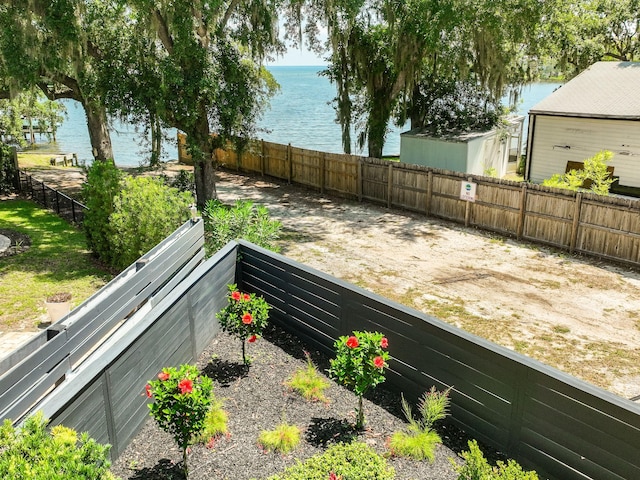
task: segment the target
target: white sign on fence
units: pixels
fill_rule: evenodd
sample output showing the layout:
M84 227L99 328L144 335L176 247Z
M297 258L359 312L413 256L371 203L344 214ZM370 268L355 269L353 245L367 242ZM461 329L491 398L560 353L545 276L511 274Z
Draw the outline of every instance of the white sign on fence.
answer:
M475 202L476 196L476 192L477 184L472 182L467 182L463 181L462 183L461 181L460 199L468 201Z

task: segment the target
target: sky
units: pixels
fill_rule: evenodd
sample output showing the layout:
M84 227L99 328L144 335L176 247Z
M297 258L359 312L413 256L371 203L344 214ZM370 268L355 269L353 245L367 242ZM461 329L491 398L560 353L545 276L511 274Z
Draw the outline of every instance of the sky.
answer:
M292 48L290 47L285 55L278 58L275 61L266 63L269 66L323 66L328 63L321 57L303 47L302 50L299 48Z

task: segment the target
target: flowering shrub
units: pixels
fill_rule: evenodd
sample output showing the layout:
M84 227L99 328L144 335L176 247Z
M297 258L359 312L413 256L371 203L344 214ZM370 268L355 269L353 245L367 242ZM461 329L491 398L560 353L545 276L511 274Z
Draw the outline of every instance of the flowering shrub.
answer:
M245 349L245 340L249 343L253 343L262 335L263 329L267 326L269 306L263 298L257 296L253 293L245 293L238 291L235 283L228 286L230 292L228 296L228 305L215 316L220 322L222 330L239 339L242 343L242 355L244 364L247 365L250 363L246 356Z
M172 435L174 439L183 452L183 468L186 478L188 478L187 457L187 449L195 440L204 427L207 414L210 408L213 396L213 384L211 379L205 376L200 376L197 367L187 364L178 368L164 368L158 375L157 380L150 381L145 387L146 395L154 400L149 406L151 415L162 429Z
M362 332L356 331L350 336L340 336L333 345L336 351L336 358L330 361L329 376L334 380L352 390L358 396L359 404L357 411L357 417L356 428L362 428L364 424L364 413L362 403L362 397L366 391L385 381L385 368L390 357L387 351L388 345L388 340L382 333L374 332Z

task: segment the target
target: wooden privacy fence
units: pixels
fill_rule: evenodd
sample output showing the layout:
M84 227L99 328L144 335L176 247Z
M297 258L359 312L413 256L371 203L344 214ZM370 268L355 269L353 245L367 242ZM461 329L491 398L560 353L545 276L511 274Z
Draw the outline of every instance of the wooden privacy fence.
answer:
M614 395L517 353L467 333L444 322L381 297L279 255L241 241L238 283L241 289L263 295L272 307L270 319L328 354L333 356L333 342L340 336L356 330L381 331L389 338L390 368L386 384L414 401L434 384L439 389L453 386L451 420L472 436L492 445L530 468L536 469L542 477L557 480L627 480L640 478L640 405Z
M84 213L87 209L86 206L57 190L50 187L43 182L20 170L19 174L20 182L20 191L26 194L39 204L55 212L61 217L76 224L82 224L84 219Z
M316 189L321 192L413 211L521 239L545 244L575 253L592 255L640 267L640 200L634 199L602 196L455 172L364 157L320 152L262 141L255 141L240 156L231 150L219 151L224 167L245 172L258 173ZM460 193L462 183L472 182L477 184L476 198L474 202L461 200Z

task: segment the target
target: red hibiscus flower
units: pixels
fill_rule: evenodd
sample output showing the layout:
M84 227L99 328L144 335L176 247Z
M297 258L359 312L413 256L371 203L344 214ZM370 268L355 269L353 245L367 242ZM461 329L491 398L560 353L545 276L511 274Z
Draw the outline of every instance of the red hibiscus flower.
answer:
M247 312L242 317L242 322L247 325L252 323L253 319L253 318L251 314Z
M359 344L358 339L354 336L350 336L347 341L346 343L347 347L351 348L355 348L359 346Z
M380 342L381 349L382 348L387 348L388 346L388 339L385 337L383 337Z
M239 291L234 291L233 293L232 291L231 297L233 300L238 301L241 299L241 295Z
M245 293L243 296L244 301L249 301L251 298L249 294Z
M193 383L191 379L184 379L179 382L178 387L183 395L186 394L191 393L193 389Z
M248 342L250 343L254 343L255 342L257 338L256 335L252 335L252 336L248 338Z
M163 372L162 372L158 374L158 379L162 381L165 381L169 379L170 377L169 373Z
M375 357L373 362L375 367L378 368L383 368L385 363L383 358L380 356L376 356L378 357Z
M148 383L145 387L145 391L148 398L151 398L152 396L151 387Z

